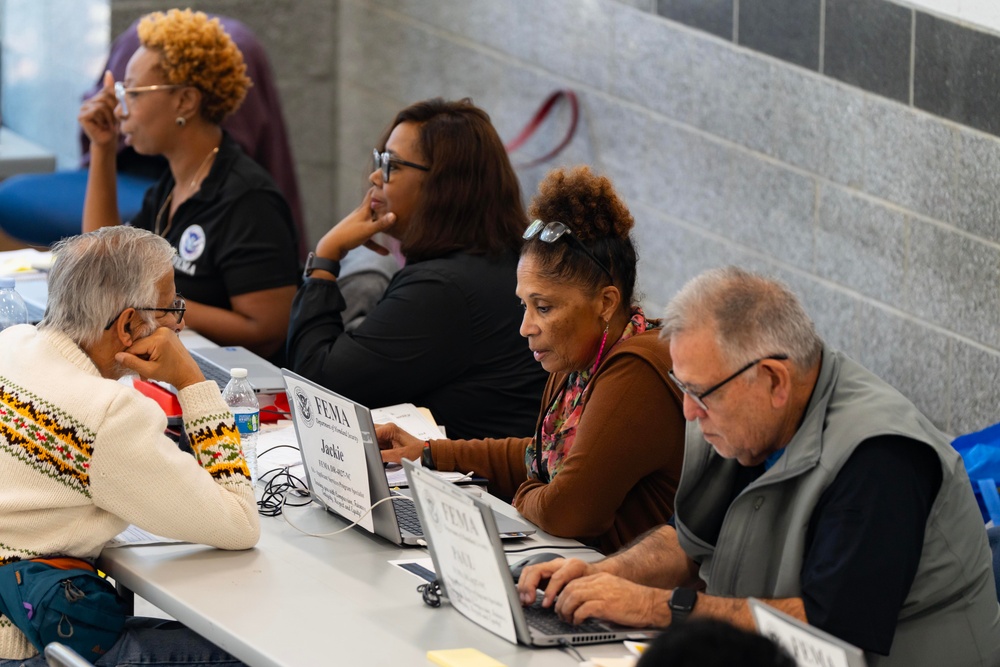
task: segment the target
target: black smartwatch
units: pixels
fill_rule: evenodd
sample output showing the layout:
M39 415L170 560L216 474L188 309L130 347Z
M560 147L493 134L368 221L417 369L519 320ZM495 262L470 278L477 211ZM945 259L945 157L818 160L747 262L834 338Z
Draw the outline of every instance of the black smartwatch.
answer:
M669 607L672 615L672 625L678 625L684 623L692 612L698 599L698 593L695 589L678 587L673 590L669 603Z
M316 256L314 252L310 252L307 257L303 274L303 279L309 278L312 272L316 270L323 270L329 272L338 277L340 270L340 262L338 261Z

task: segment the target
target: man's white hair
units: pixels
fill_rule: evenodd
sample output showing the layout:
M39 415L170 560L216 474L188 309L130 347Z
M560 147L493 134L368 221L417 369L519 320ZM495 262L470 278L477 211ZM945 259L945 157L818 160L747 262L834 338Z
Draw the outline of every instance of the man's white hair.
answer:
M709 270L697 276L684 285L667 306L661 337L666 339L707 326L715 335L718 346L725 360L734 367L771 355L784 354L800 369L806 369L818 362L823 343L796 296L782 282L733 266Z
M99 340L107 324L127 308L149 308L157 306L157 282L174 269L172 261L175 251L166 240L150 232L128 226L112 226L62 240L51 248L56 258L49 275L47 308L43 319L38 326L60 331L82 346L92 345ZM156 327L155 311L140 311L143 321L152 328Z

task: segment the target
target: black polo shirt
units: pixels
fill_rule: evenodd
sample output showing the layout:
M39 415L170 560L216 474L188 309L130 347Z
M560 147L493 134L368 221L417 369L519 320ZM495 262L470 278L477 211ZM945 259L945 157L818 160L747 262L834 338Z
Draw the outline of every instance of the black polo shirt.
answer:
M179 251L174 260L176 289L189 301L231 310L231 297L272 288L299 284L299 269L293 220L289 207L268 173L248 156L230 136L224 133L219 152L199 191L178 207L165 238ZM156 218L175 182L168 169L159 182L146 193L141 211L129 224L155 232ZM160 224L161 234L167 223L167 211Z

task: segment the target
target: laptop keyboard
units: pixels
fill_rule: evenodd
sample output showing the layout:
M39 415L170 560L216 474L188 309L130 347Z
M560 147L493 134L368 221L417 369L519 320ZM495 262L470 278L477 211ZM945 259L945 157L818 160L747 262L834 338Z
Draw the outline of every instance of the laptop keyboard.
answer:
M606 625L594 619L589 619L578 625L565 622L560 619L552 608L544 608L540 605L543 595L540 591L535 604L529 607L524 607L523 610L526 621L531 628L544 635L564 635L595 634L606 635L609 631Z
M424 532L418 516L415 505L411 500L401 497L394 497L392 502L397 521L400 529L417 536L422 536Z
M220 390L224 390L230 379L230 373L227 371L203 359L198 354L192 354L192 358L196 361L206 380L212 380L216 382Z

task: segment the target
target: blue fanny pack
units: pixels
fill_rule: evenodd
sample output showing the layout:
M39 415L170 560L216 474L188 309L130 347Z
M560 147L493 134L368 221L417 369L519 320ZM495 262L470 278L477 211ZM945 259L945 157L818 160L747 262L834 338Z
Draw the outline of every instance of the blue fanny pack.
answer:
M41 653L48 643L55 641L69 646L92 662L108 651L118 639L123 631L127 614L124 603L111 584L98 575L94 567L85 561L73 558L53 558L15 561L0 567L0 612L14 624Z

